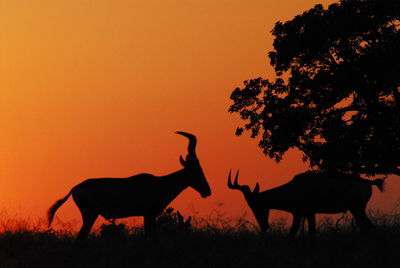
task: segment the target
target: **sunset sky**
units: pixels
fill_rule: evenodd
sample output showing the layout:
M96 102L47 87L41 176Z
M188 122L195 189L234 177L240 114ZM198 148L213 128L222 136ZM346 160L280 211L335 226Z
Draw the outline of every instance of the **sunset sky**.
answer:
M325 6L336 1L308 0L148 0L144 1L131 0L97 1L75 0L64 1L48 0L24 1L0 0L0 210L12 215L35 218L44 217L47 209L58 199L66 195L73 186L88 178L105 177L126 177L144 172L162 176L180 169L179 156L187 153L187 139L173 133L180 130L195 134L198 139L198 156L213 192L211 198L203 199L193 189L188 189L173 202L172 206L182 211L185 216L196 215L207 217L217 210L229 218L250 213L241 194L226 187L228 169L240 170L239 182L254 185L258 180L262 190L280 185L308 168L301 161L301 153L290 151L281 163L277 164L263 155L255 140L251 140L247 134L240 137L234 135L236 127L242 124L237 115L228 114L230 92L236 87L241 87L244 80L259 77L274 78L267 56L272 47L271 31L276 21L286 21L319 3ZM390 212L399 206L400 186L399 177L389 177L386 194L375 192L369 206ZM55 215L64 222L74 219L80 222L80 214L71 199Z

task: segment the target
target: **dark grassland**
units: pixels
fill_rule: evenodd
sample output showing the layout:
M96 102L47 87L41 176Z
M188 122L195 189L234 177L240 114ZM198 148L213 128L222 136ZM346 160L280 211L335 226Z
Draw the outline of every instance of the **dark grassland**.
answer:
M309 238L303 230L295 239L287 239L288 226L275 220L269 233L260 234L254 226L247 221L239 220L234 226L228 221L210 220L196 223L190 228L180 226L174 219L167 223L163 223L155 235L148 237L144 236L141 228L133 227L129 228L122 224L117 223L104 225L85 242L75 243L73 234L67 231L62 232L45 229L39 226L31 226L26 222L17 227L9 228L4 220L0 224L0 267L170 267L366 267L400 267L400 215L384 215L370 210L369 214L378 229L370 234L361 234L348 214L338 222L329 217L318 220L319 232L315 238Z

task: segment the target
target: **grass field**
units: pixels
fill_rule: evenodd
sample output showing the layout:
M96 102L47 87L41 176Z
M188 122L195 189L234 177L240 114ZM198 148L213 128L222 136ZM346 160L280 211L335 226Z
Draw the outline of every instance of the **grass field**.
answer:
M103 225L97 232L93 232L87 241L75 244L74 234L68 231L57 231L45 229L41 224L34 224L24 221L19 222L2 220L0 226L0 267L168 267L308 267L400 267L400 215L385 215L375 212L371 218L377 226L377 230L368 234L361 234L348 215L338 223L330 218L319 219L317 237L310 239L303 230L295 239L287 239L288 225L278 220L268 233L262 234L249 222L240 219L236 223L211 220L211 223L204 220L195 222L191 228L182 228L176 224L175 220L161 226L157 233L150 237L144 236L142 228L136 227L128 227L119 223Z

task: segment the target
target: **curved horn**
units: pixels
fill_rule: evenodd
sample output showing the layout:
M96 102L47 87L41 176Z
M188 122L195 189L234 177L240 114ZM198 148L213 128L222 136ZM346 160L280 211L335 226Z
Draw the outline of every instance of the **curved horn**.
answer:
M188 154L192 154L194 155L196 154L195 150L197 142L197 140L195 136L191 134L185 132L179 131L178 131L175 133L186 137L189 139L188 152Z
M238 178L239 170L236 174L235 179L233 184L232 185L231 178L231 169L228 176L228 186L230 189L234 189L239 190L244 194L247 194L251 192L249 187L245 185L242 186L238 184Z
M231 177L231 170L229 171L228 180L228 188L233 189L235 189L233 185L232 186Z

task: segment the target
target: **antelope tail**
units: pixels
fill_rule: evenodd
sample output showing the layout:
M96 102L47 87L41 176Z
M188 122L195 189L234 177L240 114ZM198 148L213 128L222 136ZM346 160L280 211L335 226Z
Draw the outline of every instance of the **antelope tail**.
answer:
M385 183L384 179L376 179L372 181L372 184L377 186L380 191L383 192L384 190L384 181Z
M55 213L58 208L67 200L72 193L72 189L64 198L57 201L48 209L47 213L48 223L48 227L50 227L52 221Z

